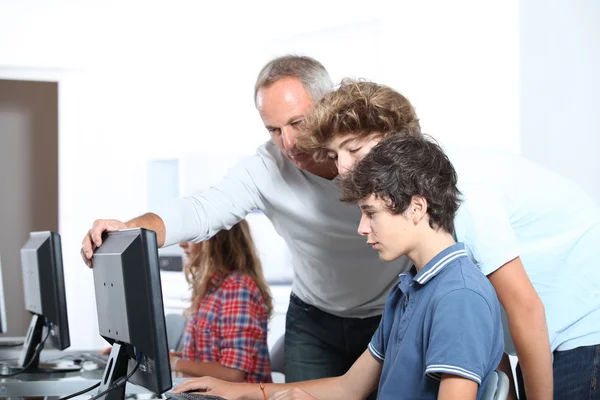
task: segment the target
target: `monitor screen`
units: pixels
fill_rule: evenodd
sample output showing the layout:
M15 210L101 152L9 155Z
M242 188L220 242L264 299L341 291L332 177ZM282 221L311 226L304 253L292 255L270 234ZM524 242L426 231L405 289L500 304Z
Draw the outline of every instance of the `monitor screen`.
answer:
M38 362L30 363L38 343L40 343L44 328L50 329L49 338L56 349L63 350L70 346L70 341L62 255L60 234L53 232L31 232L28 240L21 250L21 262L22 266L25 307L32 315L32 320L26 336L23 353L18 366L28 365L34 368L38 367Z
M114 347L107 365L114 365L113 371L106 371L102 382L110 382L120 378L120 376L107 378L106 373L122 375L132 372L138 362L138 368L128 381L159 394L169 390L172 386L158 256L156 234L152 231L141 229L129 229L120 231L107 233L101 246L96 249L92 259L96 300L99 328L100 334ZM99 391L108 388L108 384L100 387Z

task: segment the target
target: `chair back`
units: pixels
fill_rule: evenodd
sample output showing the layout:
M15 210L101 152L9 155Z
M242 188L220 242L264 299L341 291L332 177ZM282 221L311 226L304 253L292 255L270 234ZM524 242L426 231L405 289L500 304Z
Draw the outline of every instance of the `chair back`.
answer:
M272 372L276 372L284 374L284 341L285 335L282 335L275 343L270 352L270 357Z
M509 389L509 380L506 374L500 370L496 370L489 378L485 388L481 400L506 400L508 395Z
M182 314L171 313L165 316L165 320L167 331L167 338L169 350L178 352L182 350L184 341L183 338L185 331L187 320Z

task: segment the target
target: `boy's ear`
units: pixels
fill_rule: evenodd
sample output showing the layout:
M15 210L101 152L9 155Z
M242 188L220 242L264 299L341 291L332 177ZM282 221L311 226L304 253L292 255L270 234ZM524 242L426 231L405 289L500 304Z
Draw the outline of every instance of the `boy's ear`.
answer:
M427 215L427 205L428 207L427 201L424 197L420 196L414 195L411 200L410 209L411 217L416 225L422 221Z

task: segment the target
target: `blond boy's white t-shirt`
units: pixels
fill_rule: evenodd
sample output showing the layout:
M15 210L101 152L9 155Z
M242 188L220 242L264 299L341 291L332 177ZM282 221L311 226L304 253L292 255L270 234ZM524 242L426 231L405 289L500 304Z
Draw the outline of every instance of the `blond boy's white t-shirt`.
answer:
M464 200L454 221L457 240L463 242L469 255L484 274L489 275L516 257L520 257L526 272L544 305L552 350L566 350L600 343L600 205L578 186L569 180L520 156L490 149L449 146L446 151L458 174L458 185ZM513 349L508 328L505 325L505 348Z

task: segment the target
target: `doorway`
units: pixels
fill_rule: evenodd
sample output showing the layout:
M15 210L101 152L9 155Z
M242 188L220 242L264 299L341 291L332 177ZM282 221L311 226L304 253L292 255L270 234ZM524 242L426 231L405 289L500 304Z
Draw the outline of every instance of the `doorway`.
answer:
M0 251L6 308L7 332L4 336L24 336L30 320L30 314L24 309L23 289L20 258L20 249L25 243L31 231L58 230L58 83L17 80L0 80Z

